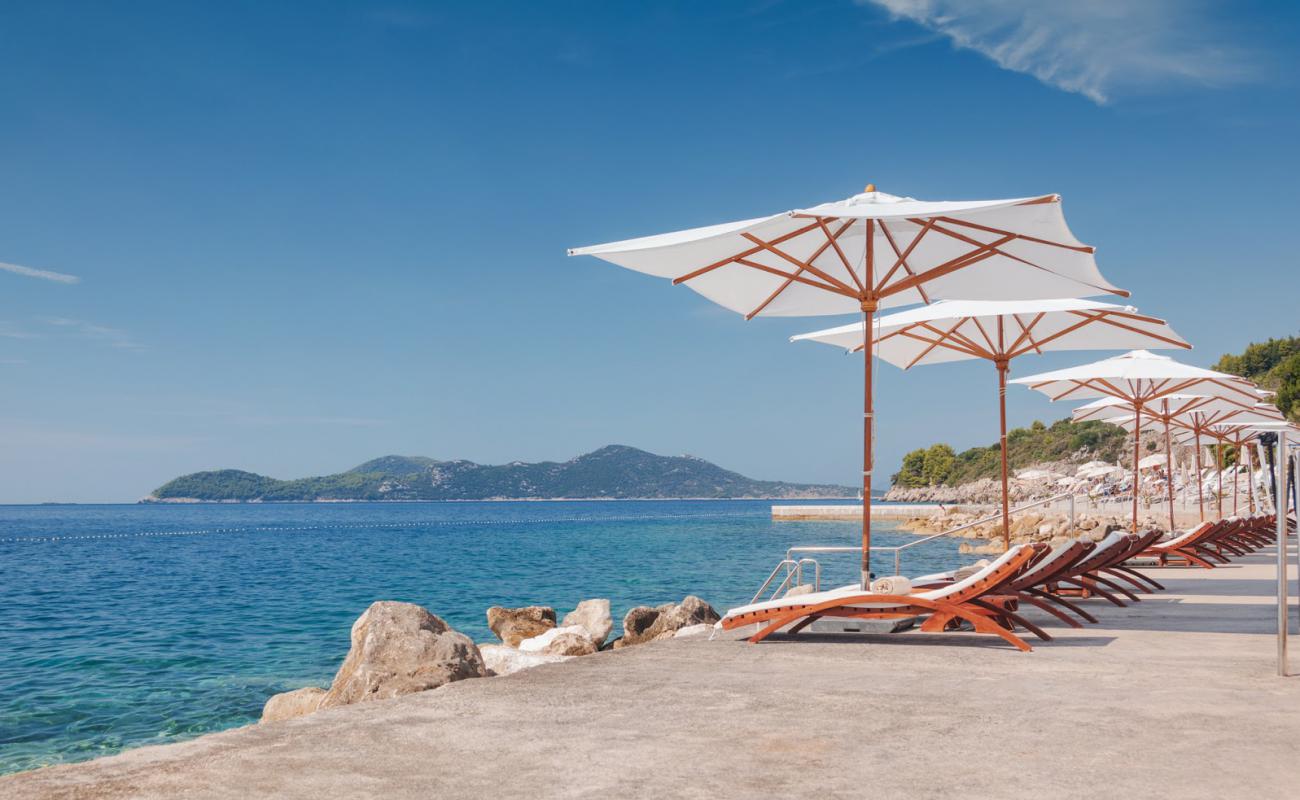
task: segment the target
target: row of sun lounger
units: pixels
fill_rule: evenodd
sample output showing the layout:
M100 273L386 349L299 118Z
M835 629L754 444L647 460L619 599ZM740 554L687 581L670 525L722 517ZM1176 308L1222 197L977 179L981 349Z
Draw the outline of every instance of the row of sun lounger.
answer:
M1081 622L1098 623L1098 619L1078 602L1095 596L1120 607L1139 600L1138 594L1165 589L1158 581L1137 571L1135 567L1190 567L1211 569L1273 542L1275 517L1254 515L1204 523L1161 542L1159 530L1138 534L1115 530L1098 543L1083 538L1054 547L1044 544L1017 545L972 575L942 573L899 583L907 592L890 593L872 592L853 586L774 599L729 610L717 625L727 631L757 624L758 630L748 640L756 643L779 631L794 635L821 618L888 619L923 618L920 631L936 632L971 627L975 632L995 635L1024 652L1032 649L1015 631L1020 628L1047 642L1052 636L1023 615L1027 607L1037 608L1071 627L1082 627Z

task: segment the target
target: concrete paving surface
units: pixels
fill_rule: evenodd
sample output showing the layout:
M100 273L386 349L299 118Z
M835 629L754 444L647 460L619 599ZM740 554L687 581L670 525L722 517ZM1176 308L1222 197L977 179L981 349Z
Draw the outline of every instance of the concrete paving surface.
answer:
M400 699L337 709L278 724L237 729L178 744L141 748L110 757L0 778L2 798L618 798L1130 798L1300 798L1300 679L1276 676L1274 561L1267 551L1213 571L1178 569L1149 570L1169 588L1121 610L1100 600L1086 601L1102 624L1075 631L1050 620L1056 639L1021 654L994 638L969 633L775 637L755 647L736 640L679 639L586 657L501 678L470 680Z

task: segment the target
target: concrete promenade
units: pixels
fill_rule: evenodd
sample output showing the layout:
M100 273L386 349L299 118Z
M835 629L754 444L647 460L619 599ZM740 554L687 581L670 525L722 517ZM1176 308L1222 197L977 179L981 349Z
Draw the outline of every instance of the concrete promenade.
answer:
M1300 795L1300 681L1275 675L1274 555L1268 551L1215 570L1150 570L1169 590L1122 609L1096 600L1086 601L1103 624L1080 630L1049 626L1058 639L1021 654L990 638L971 634L775 638L755 647L736 640L681 639L590 656L505 677L466 681L397 700L342 708L275 725L248 727L173 745L144 748L82 764L49 768L0 779L0 798L500 798L753 798L757 797L930 798L1294 798Z

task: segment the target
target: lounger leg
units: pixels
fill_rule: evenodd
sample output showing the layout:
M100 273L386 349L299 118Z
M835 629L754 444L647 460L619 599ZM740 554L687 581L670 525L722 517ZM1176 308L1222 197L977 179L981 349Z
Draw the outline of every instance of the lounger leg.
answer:
M1145 593L1150 593L1153 589L1132 576L1117 572L1110 568L1101 568L1096 571L1097 574L1105 574L1117 579L1125 581L1135 587L1139 591Z
M1036 588L1031 588L1026 590L1029 594L1034 595L1046 601L1060 604L1073 611L1087 621L1094 624L1098 624L1099 620L1083 608L1064 598Z
M1051 641L1052 637L1040 628L1027 620L1021 615L979 599L969 600L968 603L990 611L992 614L1004 617L1028 630L1043 641Z
M792 635L797 633L815 621L820 619L820 615L810 615L789 629L788 633Z
M1145 582L1157 590L1165 590L1164 586L1150 577L1139 572L1131 568L1122 566L1117 566L1110 569L1112 569L1130 575Z
M1062 579L1059 582L1070 584L1082 589L1093 592L1119 607L1127 607L1127 605L1112 594L1100 588L1094 584L1086 584L1074 578Z
M1140 598L1127 589L1101 576L1096 571L1083 576L1088 579L1094 581L1110 588L1124 595L1133 601L1140 602Z
M1177 555L1181 556L1189 562L1189 565L1193 563L1207 569L1212 569L1216 566L1196 555L1192 554L1190 550L1178 550Z
M1082 625L1044 600L1026 594L1022 594L1019 599L1024 602L1029 604L1054 616L1073 628L1082 628Z

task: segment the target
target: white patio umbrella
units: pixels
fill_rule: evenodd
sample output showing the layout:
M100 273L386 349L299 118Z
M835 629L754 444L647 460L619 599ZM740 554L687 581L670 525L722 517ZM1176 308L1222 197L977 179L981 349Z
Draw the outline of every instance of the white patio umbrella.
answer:
M1250 411L1256 404L1240 399L1188 394L1172 394L1161 397L1157 402L1145 404L1144 420L1159 421L1163 426L1166 460L1172 460L1171 425L1185 426L1201 420L1227 418ZM1134 403L1120 397L1108 396L1076 408L1071 415L1075 421L1120 419L1131 418L1137 413ZM1171 480L1167 485L1170 530L1174 529L1174 488ZM1199 515L1204 519L1203 496L1203 481L1197 481ZM1195 454L1198 475L1202 471L1199 438Z
M1139 314L1134 307L1081 299L1050 299L1022 301L988 301L960 300L944 301L880 318L874 354L900 368L982 358L994 363L998 377L1003 530L1004 545L1010 547L1007 436L1005 394L1010 361L1021 356L1051 351L1191 347L1162 319ZM792 341L809 340L844 347L851 352L863 349L863 323L857 323L792 337Z
M1146 404L1142 424L1143 430L1154 430L1157 422L1163 426L1167 455L1171 453L1171 428L1179 432L1176 441L1194 444L1197 475L1198 506L1200 517L1204 522L1204 484L1202 458L1202 437L1208 437L1219 442L1226 441L1227 437L1224 431L1217 427L1222 422L1233 420L1241 422L1264 422L1282 417L1272 405L1241 403L1232 398L1182 395L1169 395L1155 402ZM1108 398L1111 402L1098 401L1081 407L1074 412L1076 418L1101 417L1104 421L1119 425L1131 433L1136 429L1136 414L1133 404ZM1216 505L1222 517L1222 493L1216 489ZM1221 470L1221 452L1216 452L1216 461ZM1170 514L1172 530L1172 491L1170 497Z
M1013 380L1048 395L1052 400L1112 397L1130 402L1133 406L1136 429L1140 429L1142 416L1145 409L1164 397L1181 393L1235 399L1242 403L1254 404L1258 398L1253 384L1238 377L1186 364L1142 350L1136 350L1122 355L1092 363ZM1133 529L1137 528L1138 503L1137 478L1135 473L1132 507ZM1134 435L1134 473L1140 460L1140 436Z
M1157 453L1143 458L1139 463L1139 469L1148 469L1165 466L1167 462L1166 455Z
M1096 267L1093 248L1080 243L1067 228L1058 195L1005 200L928 202L882 193L869 186L864 193L842 200L763 217L569 250L570 255L591 255L627 268L684 283L712 301L749 318L761 315L796 316L862 313L864 349L872 350L873 316L879 308L931 301L936 298L1027 299L1127 293L1107 283ZM862 580L869 581L873 407L872 370L869 360L864 371Z

